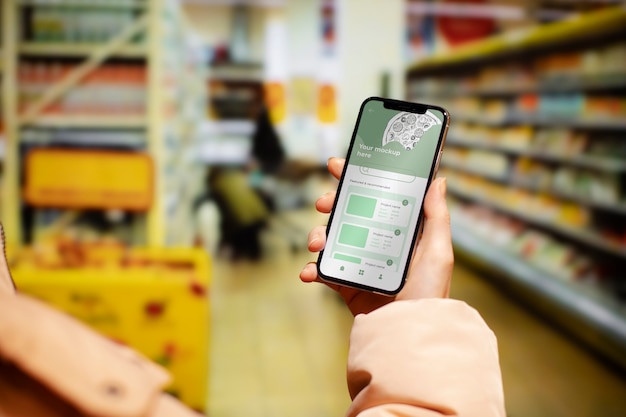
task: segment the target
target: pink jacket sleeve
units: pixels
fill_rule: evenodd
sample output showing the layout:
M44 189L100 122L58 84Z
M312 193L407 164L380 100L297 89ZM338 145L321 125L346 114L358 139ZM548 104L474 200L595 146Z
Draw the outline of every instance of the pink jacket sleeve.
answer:
M0 293L0 417L54 417L67 416L120 417L193 417L199 416L161 392L171 378L165 370L129 348L115 344L66 314L51 308L39 301L19 294Z
M0 417L196 417L200 416L161 391L170 380L169 374L163 369L129 348L114 344L75 319L36 300L16 292L4 253L4 237L0 224Z
M476 417L505 417L504 401L496 338L477 312L463 302L446 299L424 299L424 300L394 302L371 313L357 316L352 330L348 363L348 385L353 402L346 415L363 417L384 416L420 417L449 416Z

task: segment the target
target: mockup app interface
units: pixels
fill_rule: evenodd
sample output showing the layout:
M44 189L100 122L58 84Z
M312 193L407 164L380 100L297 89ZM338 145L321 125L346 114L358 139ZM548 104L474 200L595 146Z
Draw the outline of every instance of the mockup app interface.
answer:
M325 275L387 291L394 291L400 285L411 243L415 232L430 171L443 125L444 115L436 110L429 110L423 114L387 109L381 101L371 100L366 103L362 112L339 197L328 234L327 242L320 265L321 272Z

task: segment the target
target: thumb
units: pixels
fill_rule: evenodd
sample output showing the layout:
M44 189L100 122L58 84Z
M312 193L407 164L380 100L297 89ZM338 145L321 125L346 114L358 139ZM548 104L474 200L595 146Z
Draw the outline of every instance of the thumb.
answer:
M452 247L450 227L450 218L446 201L446 178L441 178L434 181L431 185L424 201L424 224L423 233L417 247L412 260L406 285L400 295L405 299L411 299L437 297L447 297L449 292L451 278L454 261L454 256Z
M438 251L442 250L446 251L451 249L450 217L446 201L447 183L446 178L438 178L432 183L424 201L424 226L422 240L426 240L428 243L422 246L426 250Z

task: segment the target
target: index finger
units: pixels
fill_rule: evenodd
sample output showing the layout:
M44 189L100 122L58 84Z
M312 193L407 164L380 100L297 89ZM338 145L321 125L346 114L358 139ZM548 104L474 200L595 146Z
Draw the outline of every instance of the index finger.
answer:
M330 158L329 158L327 163L328 169L329 172L337 179L339 179L343 171L343 170L345 163L345 158L332 157Z

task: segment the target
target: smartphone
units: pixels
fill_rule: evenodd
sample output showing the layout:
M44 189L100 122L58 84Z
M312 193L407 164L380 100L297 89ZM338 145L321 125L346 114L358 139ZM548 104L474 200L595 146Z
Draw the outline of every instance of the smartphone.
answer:
M327 228L327 239L326 244L317 261L318 275L325 281L391 296L398 293L404 284L411 256L421 230L423 201L430 184L436 174L449 123L449 114L443 107L376 97L371 97L362 102L349 148L346 162L339 184L336 197Z

